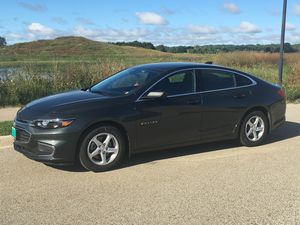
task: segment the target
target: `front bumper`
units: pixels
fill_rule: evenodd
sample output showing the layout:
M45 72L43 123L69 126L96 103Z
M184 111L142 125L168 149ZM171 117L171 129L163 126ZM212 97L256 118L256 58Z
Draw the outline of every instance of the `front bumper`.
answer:
M74 164L76 152L77 142L79 135L76 131L74 132L71 127L62 128L56 129L38 129L33 127L28 124L30 123L15 121L14 126L16 130L16 138L14 141L14 149L19 152L23 154L27 157L34 160L48 164L56 164L67 165Z

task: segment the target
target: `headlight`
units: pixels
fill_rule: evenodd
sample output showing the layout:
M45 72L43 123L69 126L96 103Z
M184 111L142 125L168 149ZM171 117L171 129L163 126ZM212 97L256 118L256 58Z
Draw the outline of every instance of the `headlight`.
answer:
M35 120L33 123L35 127L46 129L53 129L66 127L70 125L74 120L75 119L62 119L64 120L58 119L52 119L48 120L44 119L46 120Z

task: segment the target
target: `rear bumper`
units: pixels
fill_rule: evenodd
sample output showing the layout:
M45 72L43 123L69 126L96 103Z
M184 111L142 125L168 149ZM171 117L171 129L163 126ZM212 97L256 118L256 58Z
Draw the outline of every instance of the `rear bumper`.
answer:
M19 152L23 154L27 157L34 160L48 164L63 165L69 165L74 164L75 161L76 147L79 136L76 132L72 132L72 130L63 128L61 129L44 130L38 129L31 127L27 124L20 123L16 122L15 126L17 133L17 137L14 143L14 149Z
M286 120L285 114L286 112L286 103L284 99L282 99L282 100L275 103L271 105L270 110L270 131L271 131L282 125Z
M279 127L284 124L286 120L285 115L283 118L279 120L271 126L271 131Z

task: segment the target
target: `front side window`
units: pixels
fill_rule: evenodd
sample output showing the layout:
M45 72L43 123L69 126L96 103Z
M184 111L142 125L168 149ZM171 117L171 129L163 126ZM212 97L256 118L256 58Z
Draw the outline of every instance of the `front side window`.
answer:
M196 70L197 82L197 91L207 91L223 89L236 87L236 85L235 74L234 74L230 72L217 70L209 69L204 69L202 70Z
M104 80L90 88L90 91L93 92L111 95L126 95L132 92L134 92L149 84L156 78L160 75L161 75L161 72L152 70L145 68L140 67L136 68L130 68L122 71Z
M188 70L188 71L179 72L169 76L165 78L155 85L154 86L150 91L160 91L164 92L167 96L185 94L189 93L193 93L195 90L195 79L194 74L192 70Z

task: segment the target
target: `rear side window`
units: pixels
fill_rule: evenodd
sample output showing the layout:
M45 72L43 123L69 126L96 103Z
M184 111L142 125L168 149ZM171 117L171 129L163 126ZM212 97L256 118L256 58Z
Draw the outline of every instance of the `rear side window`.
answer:
M197 86L197 91L207 91L223 89L236 87L236 84L235 75L236 74L225 71L208 69L205 69L201 70L196 70Z
M194 74L192 70L188 70L188 71L179 72L165 78L154 86L151 90L152 91L161 91L165 92L167 96L174 95L185 94L194 92L195 83Z
M244 76L239 75L235 75L236 79L236 82L237 86L242 86L251 85L252 83L252 81L248 78Z

